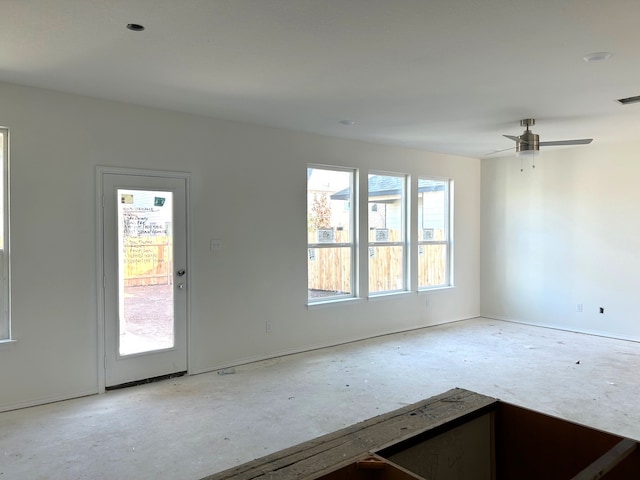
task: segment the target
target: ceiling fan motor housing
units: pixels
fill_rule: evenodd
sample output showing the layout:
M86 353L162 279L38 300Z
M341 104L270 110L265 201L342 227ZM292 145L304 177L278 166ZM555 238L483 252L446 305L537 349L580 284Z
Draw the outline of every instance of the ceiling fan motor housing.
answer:
M516 142L516 153L534 151L539 151L539 135L533 133L528 129L519 137L519 141Z

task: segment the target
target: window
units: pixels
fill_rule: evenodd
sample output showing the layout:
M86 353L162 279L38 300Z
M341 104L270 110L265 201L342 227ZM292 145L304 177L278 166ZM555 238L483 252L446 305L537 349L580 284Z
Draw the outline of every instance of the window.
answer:
M451 286L453 282L452 265L452 216L453 180L420 176L416 182L417 191L409 195L410 175L382 172L369 172L367 179L367 191L356 192L357 171L353 169L324 166L309 166L307 170L307 226L308 304L357 297L359 282L368 280L368 295L375 296L416 290L426 290ZM367 225L359 224L358 210L365 212L363 202L367 203ZM409 196L417 209L409 218ZM363 265L357 262L358 255L369 258ZM366 245L367 251L358 253L357 244ZM418 266L409 277L409 264ZM357 232L363 233L362 242L357 241Z
M368 238L369 294L375 294L407 290L406 228L406 176L389 174L368 174Z
M451 180L440 180L422 177L418 178L418 227L417 231L418 239L418 289L426 289L451 285L451 275L450 271L451 259L451 231L450 227L451 205L450 197L451 185Z
M8 130L5 128L0 128L0 174L2 178L0 180L0 241L0 341L11 339L11 335L9 311L9 268L8 203Z
M312 166L307 168L307 212L308 264L308 303L355 297L355 214L356 208L352 208L355 204L354 191L355 171L328 167Z

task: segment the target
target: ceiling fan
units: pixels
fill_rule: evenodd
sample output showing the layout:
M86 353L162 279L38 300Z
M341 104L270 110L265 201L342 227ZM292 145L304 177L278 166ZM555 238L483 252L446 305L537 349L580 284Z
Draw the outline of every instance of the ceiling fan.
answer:
M527 127L521 136L503 135L503 136L516 142L516 154L519 156L526 155L530 155L539 150L540 146L582 145L589 144L594 140L592 139L583 139L563 140L539 142L539 135L535 134L529 130L529 127L535 125L535 119L530 118L521 120L519 125Z

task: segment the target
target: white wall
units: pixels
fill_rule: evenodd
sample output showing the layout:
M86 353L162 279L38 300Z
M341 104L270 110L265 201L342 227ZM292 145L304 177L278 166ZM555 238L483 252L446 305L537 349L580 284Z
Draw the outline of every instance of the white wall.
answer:
M520 173L520 160L513 157L482 160L482 222L481 311L486 316L640 341L637 303L640 266L639 244L640 240L640 189L637 182L640 177L640 164L635 143L624 145L601 145L596 140L592 145L553 151L541 151L533 171L529 165ZM577 304L583 304L583 313L577 313ZM605 308L605 314L599 314L600 306Z
M96 297L95 170L97 165L186 171L192 173L192 294L190 372L196 373L284 353L479 315L480 187L480 162L475 159L448 156L204 118L0 83L0 124L10 128L11 157L13 333L17 343L0 347L0 410L98 392ZM452 177L455 182L455 288L426 295L413 294L325 307L306 308L306 163L342 165L360 168ZM214 255L208 248L211 238L221 239L223 248ZM265 320L271 320L272 332L265 333ZM259 209L268 199L271 209Z

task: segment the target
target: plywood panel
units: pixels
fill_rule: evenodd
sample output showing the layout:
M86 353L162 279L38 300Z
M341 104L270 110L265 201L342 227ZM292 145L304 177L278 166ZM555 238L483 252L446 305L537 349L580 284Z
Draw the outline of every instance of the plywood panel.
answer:
M403 448L402 444L397 445L400 450L386 458L410 471L430 480L456 480L462 478L472 478L476 480L491 480L492 454L492 417L489 413L453 428L434 437L413 445Z

